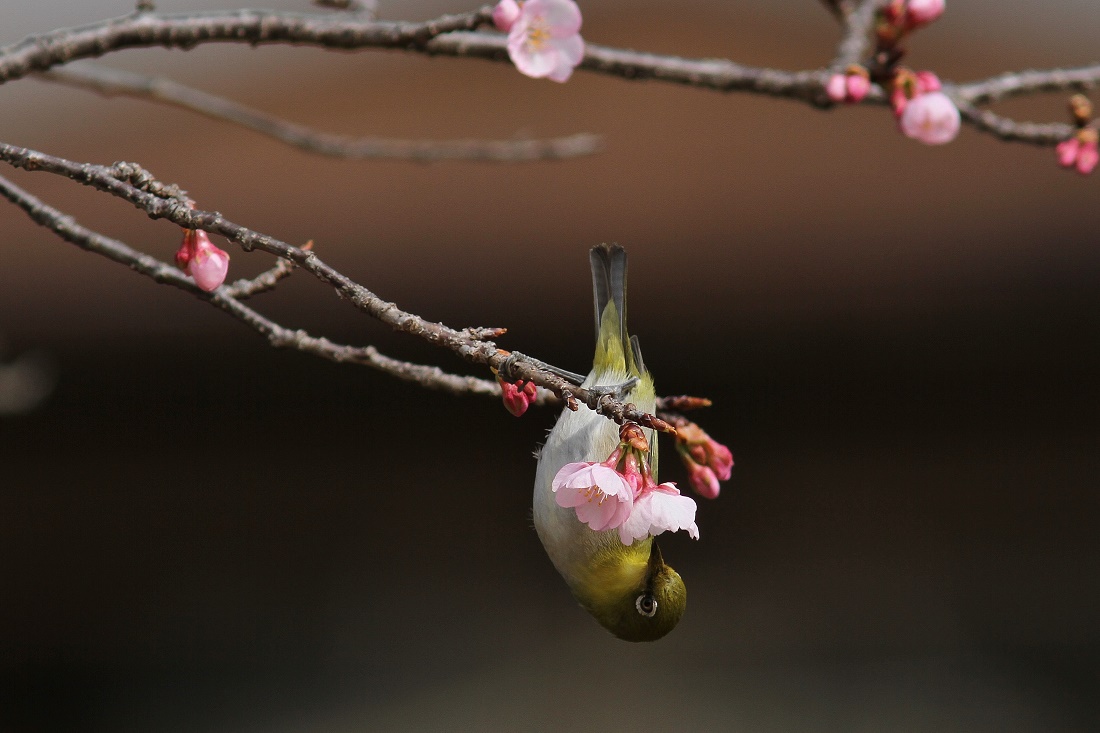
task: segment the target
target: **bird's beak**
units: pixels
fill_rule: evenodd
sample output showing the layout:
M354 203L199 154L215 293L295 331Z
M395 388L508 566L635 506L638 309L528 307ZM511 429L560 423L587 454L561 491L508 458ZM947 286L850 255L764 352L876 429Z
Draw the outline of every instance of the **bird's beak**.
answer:
M663 557L656 540L653 540L651 547L651 551L648 563L651 572L658 570L665 565L664 564Z

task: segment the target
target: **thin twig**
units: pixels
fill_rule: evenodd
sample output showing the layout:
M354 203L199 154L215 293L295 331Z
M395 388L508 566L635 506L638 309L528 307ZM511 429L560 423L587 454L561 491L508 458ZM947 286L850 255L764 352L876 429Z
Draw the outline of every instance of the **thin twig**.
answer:
M223 294L238 300L244 300L258 294L272 290L277 286L278 282L292 274L296 267L291 261L283 259L278 259L275 265L252 279L240 279L223 288ZM307 250L310 247L302 247Z
M1050 145L1054 145L1070 137L1077 128L1065 123L1046 123L1018 122L1011 119L977 107L956 97L955 102L963 118L980 130L991 133L998 138L1007 141L1020 141Z
M279 118L236 102L189 87L168 79L84 63L78 63L40 73L38 78L90 90L108 96L123 95L172 105L250 129L312 153L347 159L399 159L427 162L443 160L466 160L496 162L518 162L569 158L593 154L602 150L601 137L585 133L549 139L481 140L405 140L368 137L355 138L321 132Z
M1042 70L1031 70L1006 73L989 79L954 85L954 93L957 98L974 104L990 103L1011 97L1038 92L1087 91L1100 84L1100 63L1075 68Z
M844 11L840 15L844 29L842 38L831 66L834 71L841 71L849 65L861 62L866 54L869 47L869 38L879 0L861 0L852 7Z

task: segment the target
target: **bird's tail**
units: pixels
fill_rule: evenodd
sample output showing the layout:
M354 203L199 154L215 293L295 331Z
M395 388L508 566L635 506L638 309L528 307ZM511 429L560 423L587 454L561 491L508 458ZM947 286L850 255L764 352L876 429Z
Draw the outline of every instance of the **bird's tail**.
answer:
M626 324L626 293L627 259L625 250L618 244L602 244L589 250L593 285L596 344L594 368L598 372L619 371L629 375L642 375L644 369L637 341L628 335Z

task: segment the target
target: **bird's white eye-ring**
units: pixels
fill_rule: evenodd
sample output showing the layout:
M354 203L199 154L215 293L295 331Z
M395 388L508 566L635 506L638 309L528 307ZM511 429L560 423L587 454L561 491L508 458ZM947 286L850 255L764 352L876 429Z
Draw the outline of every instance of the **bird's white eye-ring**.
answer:
M656 614L657 608L657 601L655 597L647 592L637 597L635 604L638 613L645 617L652 617Z

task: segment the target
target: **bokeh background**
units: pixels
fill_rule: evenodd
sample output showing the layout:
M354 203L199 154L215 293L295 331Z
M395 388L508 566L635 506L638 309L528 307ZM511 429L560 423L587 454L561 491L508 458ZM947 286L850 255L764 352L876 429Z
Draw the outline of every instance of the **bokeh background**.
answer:
M955 143L933 150L901 137L885 109L812 110L798 103L578 74L565 86L526 79L508 65L391 53L225 46L115 53L104 64L158 73L328 131L412 138L550 136L585 131L605 135L606 153L582 160L521 165L348 162L317 158L223 123L134 100L106 98L29 79L0 88L4 141L86 161L135 160L235 221L295 243L313 239L323 259L409 310L449 324L508 326L502 344L584 372L591 349L587 247L618 240L631 254L631 319L662 392L710 395L716 405L697 419L734 450L738 466L719 500L700 504L701 541L669 536L661 545L690 587L690 608L675 633L650 646L610 638L576 606L543 554L528 519L534 448L555 417L549 410L514 419L495 402L427 393L368 370L272 350L255 334L207 305L56 240L7 203L0 207L0 329L9 357L33 351L51 363L58 386L36 412L0 417L0 731L663 730L832 731L1084 731L1100 729L1100 387L1100 241L1096 229L1098 181L1058 170L1051 150L1001 143L966 128ZM581 3L590 42L788 68L816 68L832 54L839 30L812 0ZM1092 0L1045 2L952 2L944 19L912 40L911 64L959 81L1013 69L1095 62L1100 12ZM467 366L368 320L301 273L256 304L285 324L461 371ZM117 201L47 175L4 172L82 222L170 260L180 233ZM131 11L127 0L6 0L0 42ZM382 2L382 17L418 19L471 7L455 1ZM1066 94L1000 105L1021 118L1063 120ZM270 267L267 256L233 251L233 277ZM228 1L159 0L161 11L235 6ZM268 0L268 7L306 8L305 0ZM663 478L683 479L670 459Z

